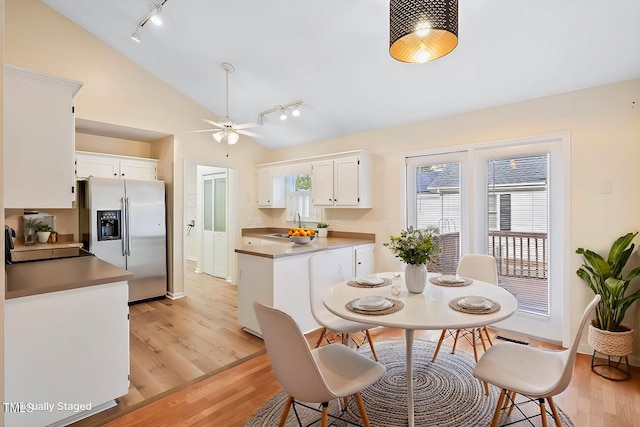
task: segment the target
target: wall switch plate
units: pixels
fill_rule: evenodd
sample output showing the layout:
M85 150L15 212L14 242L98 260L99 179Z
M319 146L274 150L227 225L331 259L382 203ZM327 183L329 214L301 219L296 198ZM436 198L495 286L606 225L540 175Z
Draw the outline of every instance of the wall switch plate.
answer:
M262 222L262 218L261 216L257 216L256 218L255 216L255 224L261 224Z
M332 225L338 226L342 225L342 220L336 220L338 219L331 221Z
M391 227L391 220L387 219L383 219L381 222L381 228L384 229L390 229Z

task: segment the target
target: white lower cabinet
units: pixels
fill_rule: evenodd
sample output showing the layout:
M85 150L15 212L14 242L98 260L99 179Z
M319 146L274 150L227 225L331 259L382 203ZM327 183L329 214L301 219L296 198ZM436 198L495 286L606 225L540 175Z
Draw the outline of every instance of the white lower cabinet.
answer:
M308 268L308 261L313 253L275 258L270 258L238 253L238 322L249 332L260 335L261 333L253 308L253 302L258 301L281 310L293 317L303 333L311 332L319 327L312 315L310 307ZM345 280L351 279L353 275L353 247L348 247L329 250L338 256L342 264Z
M129 385L129 346L128 285L126 281L5 300L5 374L4 425L15 427L27 426L64 425L115 405L114 399L127 394Z
M367 244L363 245L353 246L354 272L354 277L367 277L375 273L374 264L374 252L375 244Z

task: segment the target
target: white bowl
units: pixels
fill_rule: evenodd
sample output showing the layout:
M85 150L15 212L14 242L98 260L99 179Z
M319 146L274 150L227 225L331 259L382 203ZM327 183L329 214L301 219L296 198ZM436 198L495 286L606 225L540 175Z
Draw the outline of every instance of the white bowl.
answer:
M311 243L311 241L315 238L315 234L314 236L290 236L290 239L293 243L301 245L305 245Z

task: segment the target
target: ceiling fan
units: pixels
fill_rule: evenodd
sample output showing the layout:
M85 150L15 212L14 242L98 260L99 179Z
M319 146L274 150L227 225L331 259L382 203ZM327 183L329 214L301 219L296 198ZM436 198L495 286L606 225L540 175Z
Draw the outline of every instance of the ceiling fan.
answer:
M246 129L259 126L259 124L253 123L234 124L229 117L229 88L228 81L229 73L232 73L235 69L231 63L223 62L222 67L226 74L226 114L225 118L219 121L215 121L207 119L201 119L205 122L215 126L215 128L202 130L196 130L192 132L213 132L213 138L218 142L226 141L230 145L237 143L240 134L256 138L261 137L258 134L245 130Z

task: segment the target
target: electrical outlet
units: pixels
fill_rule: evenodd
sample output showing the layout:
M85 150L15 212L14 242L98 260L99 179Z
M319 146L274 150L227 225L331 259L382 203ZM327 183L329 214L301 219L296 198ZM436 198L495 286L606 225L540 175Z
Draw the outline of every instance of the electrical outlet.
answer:
M342 220L333 220L331 221L332 225L337 226L341 226L342 224Z
M383 219L381 222L381 228L384 229L390 229L391 227L391 220L387 219Z
M261 224L262 222L262 218L261 216L257 216L256 218L255 216L255 224Z
M347 220L346 222L346 226L350 228L351 228L353 224L352 221L353 220Z

